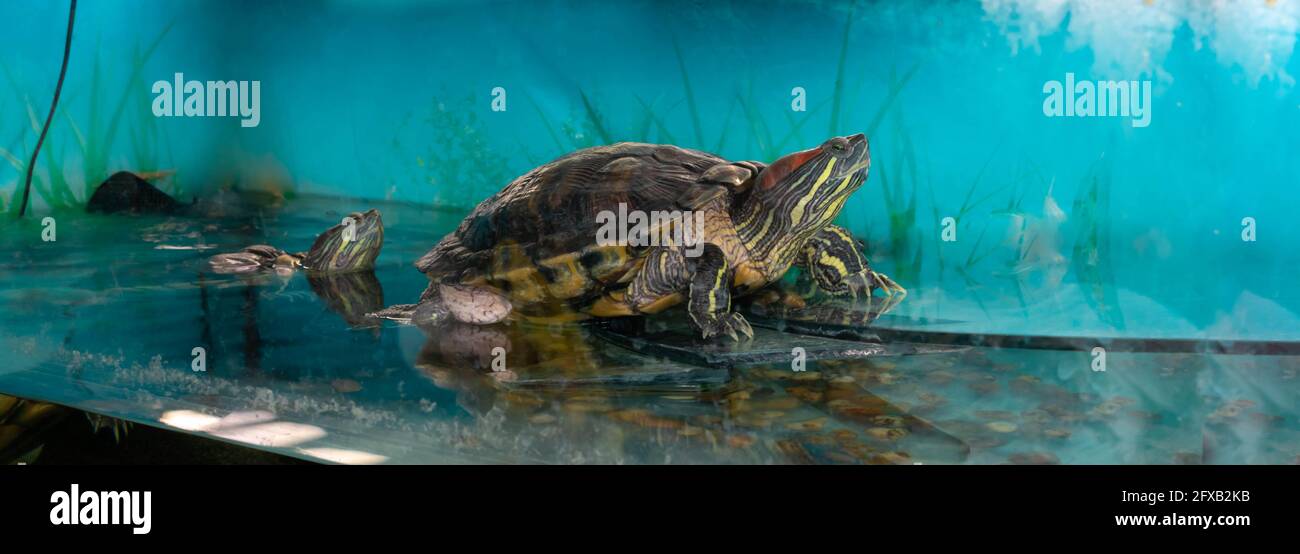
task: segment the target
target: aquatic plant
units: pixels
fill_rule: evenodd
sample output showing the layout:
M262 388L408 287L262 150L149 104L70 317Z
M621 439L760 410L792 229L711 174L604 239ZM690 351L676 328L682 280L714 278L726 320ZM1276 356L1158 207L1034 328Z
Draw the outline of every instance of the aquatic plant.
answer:
M26 170L24 190L18 213L20 217L25 214L28 203L34 167L37 161L41 147L48 133L50 125L55 115L67 70L72 42L76 8L76 0L71 0L64 52L56 86L54 91L49 113L45 120L34 148L31 159Z
M674 36L672 42L677 63L682 77L686 100L695 133L696 145L701 148L705 146L700 118L693 91L691 87L690 81L684 58L681 52L680 47L675 35Z
M608 131L602 117L585 92L580 89L579 94L591 129L595 131L602 144L609 144L613 142Z
M636 98L643 111L643 117L652 123L662 142L672 143L676 143L676 138L667 127L659 116L654 108L653 102L649 103L645 102L643 98L637 96ZM649 141L650 134L648 129L643 133L647 141ZM725 138L725 131L723 135Z
M916 157L913 144L900 114L896 114L891 144L893 153L879 169L880 180L888 222L889 240L887 249L895 267L894 280L916 281L921 271L923 248L917 225L917 196L919 187Z
M1014 184L1001 186L977 196L989 168L1000 149L1000 145L994 147L989 156L971 181L961 203L955 211L940 210L939 202L934 193L934 187L930 187L933 218L936 223L941 221L944 216L953 217L960 236L969 236L971 225L976 208L995 197ZM995 251L997 245L992 245L981 251L990 223L988 217L980 218L984 223L979 232L965 259L959 266L966 271L965 277L970 278L970 270ZM938 259L941 279L945 265L943 256L939 254ZM940 235L936 235L938 241L943 239Z
M97 53L92 68L90 84L86 90L88 111L83 129L69 110L75 91L70 92L69 99L57 108L57 113L76 145L75 151L80 157L80 189L75 190L68 178L68 169L79 164L69 164L67 142L60 140L57 132L50 135L41 151L39 164L43 164L43 176L35 171L42 165L31 167L33 175L32 187L39 199L51 210L79 208L89 197L92 188L109 176L109 161L128 102L135 99L131 123L133 155L129 157L133 170L159 170L158 142L164 142L149 106L147 89L136 86L143 75L143 68L175 23L170 21L143 51L137 45L131 61L131 70L116 104L106 122L102 110L106 94L101 61ZM15 96L23 102L28 122L20 131L14 141L20 148L17 153L11 148L0 148L0 156L20 174L28 171L27 154L27 130L39 134L41 128L30 96L23 91L18 79L6 65L0 62L0 68ZM171 182L173 194L180 194L179 178L173 175ZM7 202L5 208L11 213L21 209L21 203Z
M1070 212L1076 228L1071 264L1085 300L1102 321L1117 329L1125 329L1124 317L1118 301L1110 255L1110 229L1111 219L1107 212L1109 204L1110 178L1107 163L1103 154L1084 177Z
M557 134L554 126L541 107L530 95L527 99L540 119L548 135L552 140L556 148L557 152L563 152L565 147Z
M849 42L854 15L856 11L856 2L852 2L845 23L844 30L842 34L841 47L838 58L836 76L833 88L832 103L828 133L829 136L836 136L839 132L839 121L843 92L845 73Z
M515 175L511 167L491 146L474 109L470 108L476 99L471 95L455 99L444 95L434 99L432 109L426 119L432 134L429 146L416 160L418 166L425 168L425 182L435 187L434 202L440 206L469 209L481 199L476 191L486 188L491 189L502 186ZM455 107L448 103L461 104Z

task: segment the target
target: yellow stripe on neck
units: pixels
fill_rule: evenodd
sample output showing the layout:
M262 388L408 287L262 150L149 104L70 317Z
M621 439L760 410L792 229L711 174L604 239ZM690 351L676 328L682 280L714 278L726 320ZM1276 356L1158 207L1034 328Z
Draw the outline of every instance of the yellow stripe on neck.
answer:
M802 197L793 209L791 219L792 227L796 227L801 223L806 205L816 194L821 185L825 183L832 171L836 163L837 158L830 158L827 163L826 167L814 183L810 190Z

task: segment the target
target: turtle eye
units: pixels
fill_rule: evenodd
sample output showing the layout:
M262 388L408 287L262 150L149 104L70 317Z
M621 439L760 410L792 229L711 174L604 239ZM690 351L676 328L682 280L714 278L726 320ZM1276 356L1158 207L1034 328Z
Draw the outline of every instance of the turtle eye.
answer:
M833 140L830 145L830 147L833 152L840 153L845 152L846 148L844 141L840 140Z

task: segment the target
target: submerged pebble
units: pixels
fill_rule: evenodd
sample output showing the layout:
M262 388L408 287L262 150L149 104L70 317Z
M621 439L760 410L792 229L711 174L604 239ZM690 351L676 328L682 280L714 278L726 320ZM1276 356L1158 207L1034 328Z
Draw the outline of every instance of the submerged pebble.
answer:
M829 419L825 417L820 417L803 421L787 423L785 427L790 430L801 431L817 431L822 429Z
M334 390L340 393L352 393L362 390L362 385L356 381L351 379L342 378L331 381L331 385Z
M872 417L870 421L876 425L884 427L901 427L904 423L904 418L900 416L890 415L880 415Z
M824 398L825 394L822 392L806 387L792 387L786 390L791 396L808 403L818 403Z
M1013 453L1008 457L1008 461L1013 464L1024 465L1054 465L1060 463L1059 457L1049 452L1029 452L1027 453Z
M731 447L736 448L747 448L753 445L757 440L754 435L746 434L734 434L726 436L726 444Z
M1000 433L1010 433L1015 432L1018 428L1017 424L1005 421L994 421L986 424L985 427L992 431Z
M1068 430L1056 428L1051 428L1044 430L1043 434L1050 438L1068 438L1072 433Z
M663 429L679 429L686 424L681 421L657 416L648 410L638 409L629 409L610 412L609 417L618 421L630 423L646 428Z
M875 427L867 430L867 434L875 438L885 440L897 440L905 437L908 433L908 431L899 428L885 427Z
M857 433L848 429L837 429L830 434L838 442L842 442L853 441L857 439Z
M780 440L775 442L776 450L790 458L794 463L805 464L811 464L816 462L813 457L803 445L795 441L789 440Z
M872 455L869 459L869 463L880 465L909 465L913 463L911 456L905 452L885 452Z
M557 418L551 414L543 413L534 415L529 418L529 421L534 424L544 425L553 423L557 421Z

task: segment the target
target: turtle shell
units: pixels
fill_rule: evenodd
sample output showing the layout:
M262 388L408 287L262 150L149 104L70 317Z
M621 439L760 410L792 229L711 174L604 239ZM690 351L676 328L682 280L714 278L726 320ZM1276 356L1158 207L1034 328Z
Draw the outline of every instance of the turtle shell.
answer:
M558 311L582 309L608 291L625 286L641 263L641 255L649 249L597 244L597 233L601 225L596 215L605 210L618 213L622 203L628 211L675 211L677 199L710 167L729 162L713 154L666 145L623 143L579 150L530 171L478 205L457 228L415 263L434 283L424 295L428 299L440 281L489 285L509 295L515 309L526 315L553 315Z

